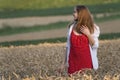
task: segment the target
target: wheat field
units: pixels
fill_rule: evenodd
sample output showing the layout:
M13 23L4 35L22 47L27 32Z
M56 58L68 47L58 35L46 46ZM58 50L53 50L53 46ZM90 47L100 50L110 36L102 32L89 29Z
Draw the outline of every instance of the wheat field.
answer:
M36 45L17 46L5 47L0 46L0 80L119 80L120 78L120 39L116 39L118 40L108 40L100 41L100 45L98 49L99 68L97 71L91 70L86 70L82 73L77 73L73 75L71 75L71 77L67 75L66 70L60 73L57 71L64 57L66 43L44 43Z

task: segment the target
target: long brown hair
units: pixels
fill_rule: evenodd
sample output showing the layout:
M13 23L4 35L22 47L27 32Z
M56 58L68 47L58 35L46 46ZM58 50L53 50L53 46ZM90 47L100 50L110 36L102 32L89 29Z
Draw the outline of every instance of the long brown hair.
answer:
M86 7L83 5L77 5L75 8L77 12L78 16L77 20L77 24L75 26L77 27L75 28L78 33L80 33L80 28L83 24L85 26L86 25L90 31L90 33L93 33L94 31L94 25L92 17L90 12L87 7Z

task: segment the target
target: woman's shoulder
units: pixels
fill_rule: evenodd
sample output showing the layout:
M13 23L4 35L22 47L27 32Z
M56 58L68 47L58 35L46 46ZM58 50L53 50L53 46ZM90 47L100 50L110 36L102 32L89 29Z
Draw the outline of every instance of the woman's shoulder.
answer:
M77 21L73 21L68 24L68 28L70 28L77 23L75 22Z

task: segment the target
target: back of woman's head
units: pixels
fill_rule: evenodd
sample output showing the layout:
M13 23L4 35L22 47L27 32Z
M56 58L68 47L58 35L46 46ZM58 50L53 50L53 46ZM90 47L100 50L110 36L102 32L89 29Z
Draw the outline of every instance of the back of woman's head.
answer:
M94 25L92 17L90 12L86 6L82 5L77 5L75 8L77 12L78 16L77 21L76 29L79 33L80 29L80 28L82 25L86 25L89 29L91 34L92 33L94 32Z

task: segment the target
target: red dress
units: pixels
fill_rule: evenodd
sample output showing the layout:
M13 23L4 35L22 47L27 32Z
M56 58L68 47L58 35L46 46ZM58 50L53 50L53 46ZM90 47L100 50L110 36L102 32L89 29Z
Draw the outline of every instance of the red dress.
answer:
M68 60L69 65L68 69L68 73L71 74L77 71L87 68L92 68L92 62L90 52L89 43L88 39L85 35L81 34L83 35L75 35L73 31L72 31L70 40L71 44L70 50L69 61Z

